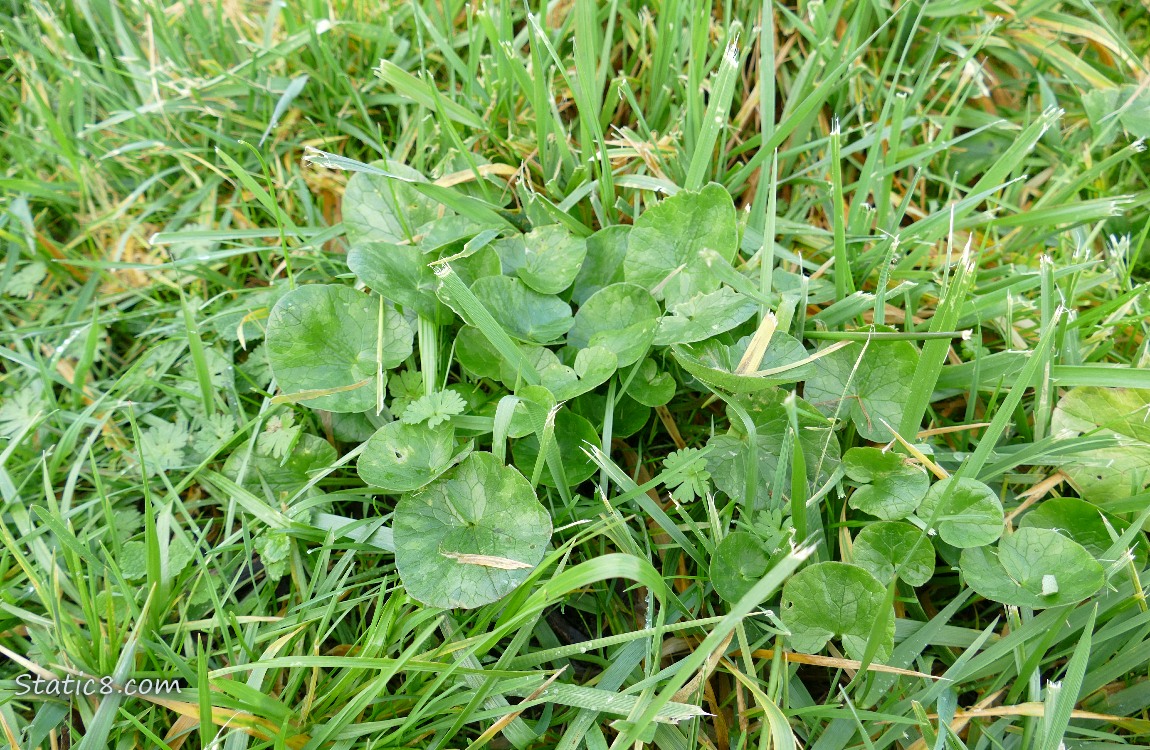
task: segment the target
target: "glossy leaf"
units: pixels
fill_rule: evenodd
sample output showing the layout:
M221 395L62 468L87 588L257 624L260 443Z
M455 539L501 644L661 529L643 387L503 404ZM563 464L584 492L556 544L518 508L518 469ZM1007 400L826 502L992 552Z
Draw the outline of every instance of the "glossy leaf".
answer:
M882 612L886 594L885 588L871 573L856 565L832 561L815 564L801 570L788 580L782 591L781 620L791 632L788 641L796 651L813 654L822 650L831 638L839 637L849 658L859 659L863 657L874 623ZM891 616L874 653L875 660L881 662L889 658L893 648L895 618Z
M885 520L897 520L911 515L919 505L930 484L929 477L924 469L903 455L870 447L857 447L851 449L843 456L842 465L848 477L861 485L851 495L849 503L851 507Z

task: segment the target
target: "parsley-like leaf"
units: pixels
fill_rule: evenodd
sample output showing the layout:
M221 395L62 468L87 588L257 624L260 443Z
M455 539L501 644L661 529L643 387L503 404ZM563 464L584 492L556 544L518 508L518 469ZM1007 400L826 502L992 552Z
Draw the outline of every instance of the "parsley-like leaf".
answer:
M672 498L681 503L690 502L707 494L711 489L710 478L705 458L697 456L701 451L696 448L686 448L670 453L663 463L665 470L670 471L682 470L684 472L677 478L670 479L665 483L669 489L673 489Z
M452 416L460 414L464 411L466 405L463 399L451 389L425 395L409 405L403 413L402 423L412 425L426 421L429 428L433 428L446 421Z

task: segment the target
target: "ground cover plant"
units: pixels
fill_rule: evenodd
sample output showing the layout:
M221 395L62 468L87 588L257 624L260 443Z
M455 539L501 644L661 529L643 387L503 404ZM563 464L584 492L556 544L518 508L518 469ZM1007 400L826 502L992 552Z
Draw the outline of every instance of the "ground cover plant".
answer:
M431 3L14 3L0 15L4 172L0 427L0 736L9 747L514 748L1101 748L1145 745L1150 731L1150 616L1146 601L1150 476L1150 354L1147 342L1147 11L1120 3L913 3L460 2ZM177 679L175 694L64 696L23 690L26 676Z

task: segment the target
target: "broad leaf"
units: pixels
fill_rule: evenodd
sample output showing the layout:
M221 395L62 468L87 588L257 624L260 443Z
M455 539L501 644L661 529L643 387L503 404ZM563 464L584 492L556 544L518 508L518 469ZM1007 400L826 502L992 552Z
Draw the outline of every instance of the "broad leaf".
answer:
M1062 438L1073 438L1086 433L1115 437L1119 445L1064 455L1059 460L1059 467L1070 479L1071 483L1084 499L1103 504L1144 492L1150 485L1150 389L1079 387L1068 391L1060 400L1054 412L1051 425L1052 433Z
M902 580L914 587L923 585L933 576L935 568L935 551L926 534L912 524L898 521L881 521L867 524L854 540L853 562L869 572L884 585L890 583L897 570Z
M503 363L501 356L479 329L472 326L463 326L457 332L455 338L455 356L464 367L477 378L486 378L500 381Z
M568 345L581 349L591 346L601 346L615 353L618 367L624 367L634 363L645 354L652 343L659 313L658 304L646 290L634 284L618 283L602 288L588 299L579 309L567 337Z
M586 257L574 283L572 299L575 303L581 305L601 288L623 281L623 260L627 252L628 236L631 230L630 225L617 225L602 228L586 239Z
M437 219L439 206L436 202L422 194L408 182L368 172L355 172L346 186L341 207L343 223L349 242L353 245L375 241L398 243L412 240L425 231L425 225ZM399 162L387 160L376 162L372 165L404 178L421 182L427 181L422 174Z
M522 341L545 344L557 340L571 328L573 321L570 305L552 294L542 294L530 288L518 279L505 276L487 276L474 281L471 290L508 334Z
M930 484L929 477L924 469L903 455L871 447L857 447L849 450L843 457L842 464L847 476L860 485L851 496L849 503L851 507L885 520L897 520L911 515L919 505Z
M782 591L781 619L791 633L788 640L795 650L812 655L822 650L831 638L839 637L848 656L855 659L863 658L876 619L881 616L886 594L885 587L870 573L856 565L833 561L814 564L800 571L788 580ZM887 627L874 653L875 661L884 662L890 657L893 647L895 617L889 616Z
M674 378L666 372L660 372L654 360L646 359L639 366L627 390L627 394L641 404L652 407L662 406L669 402L676 392L676 384Z
M1023 527L1011 534L1003 537L996 548L987 546L966 549L962 551L960 567L967 584L981 596L1000 603L1035 608L1044 608L1077 603L1101 590L1105 580L1104 569L1081 545L1050 529Z
M538 501L528 481L516 469L501 464L491 453L477 452L471 454L455 468L420 491L402 497L395 509L393 528L397 567L408 594L425 605L446 608L470 608L496 601L524 582L544 555L552 530L550 515Z
M958 548L978 547L990 544L999 538L1003 532L1004 516L1003 506L994 491L984 483L972 479L951 477L935 483L926 493L917 511L917 516L937 530L942 540Z
M451 424L444 424L432 429L425 424L410 425L395 421L382 427L367 440L357 462L357 470L361 479L368 484L395 493L410 492L426 485L447 470L459 456L455 454L454 430Z
M565 365L551 349L538 346L521 346L526 357L539 373L543 386L550 390L558 401L566 401L589 391L609 379L616 369L616 359L614 353L602 347L596 346L579 350L571 366ZM514 388L519 379L518 374L506 361L500 361L501 380L510 388Z
M684 344L702 341L732 329L753 317L758 309L757 302L724 286L715 292L697 294L689 299L670 306L667 315L660 319L654 342L657 345Z
M1129 522L1105 512L1088 502L1072 497L1050 497L1025 513L1019 521L1019 527L1031 527L1055 530L1081 545L1097 559L1101 560L1105 556L1113 542L1110 529L1117 535L1124 533L1129 526ZM1140 567L1146 556L1145 539L1140 537L1133 550Z
M689 299L699 292L708 292L719 288L719 280L713 275L704 257L704 251L712 251L729 262L734 256L738 246L738 234L734 204L728 192L718 184L709 184L698 192L682 191L647 209L636 220L629 236L627 253L623 266L626 281L641 285L671 305Z
M920 354L914 345L906 341L870 342L864 353L859 343L847 346L820 359L817 367L804 386L804 397L824 413L852 419L861 438L876 442L887 442L894 438L882 421L896 427L901 421L905 403L910 393L912 380Z
M710 386L734 393L748 393L802 380L812 375L814 371L813 363L797 365L809 355L802 344L790 335L782 332L775 332L761 358L756 361L750 361L740 370L739 366L754 336L746 336L730 346L715 338L695 345L672 346L672 353L681 366L692 375Z
M452 313L435 295L437 280L428 263L432 258L426 256L417 246L392 244L385 242L373 242L352 246L347 255L347 266L364 284L384 297L441 325L451 322Z
M601 441L591 422L565 408L556 413L554 440L568 486L575 486L588 479L598 471L598 467L584 451L584 443L599 446ZM536 433L516 441L512 448L515 464L525 475L530 476L533 470L539 454L539 439ZM542 484L549 487L555 487L556 483L551 471L544 469L539 480Z
M771 559L770 552L764 548L763 541L753 534L742 531L734 531L725 536L716 547L709 571L711 582L716 592L724 600L732 603L736 602L767 573Z
M383 372L399 364L412 353L413 331L403 316L377 296L369 296L342 285L306 285L290 292L278 301L269 316L266 346L269 363L281 390L288 395L312 391L335 391L301 401L309 407L338 412L363 412L377 405L377 379Z
M587 251L586 240L576 237L559 225L550 225L537 228L523 236L524 257L522 265L516 269L516 273L528 286L542 294L558 294L571 286L581 267Z

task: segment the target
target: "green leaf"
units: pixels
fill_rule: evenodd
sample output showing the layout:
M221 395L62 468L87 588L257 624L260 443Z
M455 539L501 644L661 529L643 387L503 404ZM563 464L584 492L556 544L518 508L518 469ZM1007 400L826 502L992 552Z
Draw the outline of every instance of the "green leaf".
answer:
M1069 390L1060 400L1054 412L1051 424L1052 435L1065 439L1072 439L1086 433L1114 437L1118 444L1110 447L1065 454L1057 459L1059 468L1069 477L1071 483L1085 500L1100 503L1122 499L1145 492L1150 486L1150 389L1080 387Z
M1049 529L1059 532L1084 547L1098 560L1103 560L1113 542L1108 526L1120 535L1129 528L1129 522L1105 512L1096 506L1077 498L1069 497L1049 497L1023 515L1018 524L1020 528L1028 527ZM1140 540L1134 551L1137 560L1144 560L1146 555L1144 540Z
M271 498L278 503L290 498L311 481L313 473L328 469L337 459L336 450L326 441L316 435L302 434L285 462L257 444L248 460L246 472L241 486L259 496L264 496L264 486L271 492ZM223 472L229 479L236 480L247 449L245 445L232 453L225 463Z
M616 358L613 352L599 346L579 350L571 366L564 365L553 351L544 347L521 346L527 361L533 365L540 375L542 385L552 392L557 401L567 401L589 391L609 379L616 369ZM518 373L505 361L501 361L501 379L510 388L514 388L518 379Z
M434 292L438 282L432 270L427 264L430 259L417 246L392 244L384 242L372 242L351 246L347 256L348 267L364 284L385 298L417 313L440 325L449 323L453 317L449 308L438 300Z
M601 346L616 354L618 367L625 367L639 360L647 351L653 340L659 312L658 302L644 289L634 284L618 283L602 288L588 299L579 309L567 337L568 345L581 349L591 346Z
M437 219L439 206L437 202L423 195L410 183L373 172L362 171L353 174L345 189L341 209L344 228L351 245L377 241L398 243L410 240L423 233L425 225ZM427 181L422 174L399 162L391 160L381 160L372 164L398 176L421 182Z
M402 416L402 423L410 425L418 424L426 422L428 428L433 428L455 416L463 413L466 407L466 403L460 395L451 389L424 395L409 405L405 410Z
M557 412L554 433L555 443L563 468L564 476L570 486L578 485L596 473L598 467L584 451L584 442L599 446L601 441L595 429L589 421L565 408ZM528 476L533 470L539 454L539 434L531 434L513 443L512 452L516 466ZM555 480L550 471L544 470L539 481L547 487L556 487Z
M813 363L796 365L809 355L802 344L789 334L775 331L759 362L752 362L741 372L737 369L754 336L747 336L728 346L715 338L698 344L671 346L672 353L682 367L701 381L713 387L734 393L748 393L802 380L814 372ZM756 375L758 371L791 368L768 375Z
M737 602L765 575L770 566L771 556L761 539L748 532L734 531L725 536L716 547L709 571L710 580L717 594L727 602Z
M713 291L719 287L719 280L711 271L703 256L705 250L713 251L726 261L732 260L738 247L738 233L734 203L727 191L719 185L711 183L698 192L682 191L647 209L636 220L628 238L628 249L623 265L625 280L643 286L670 305L689 299L699 292Z
M849 503L851 507L885 520L897 520L911 515L918 507L930 484L929 477L924 469L903 455L871 447L856 447L847 451L841 462L847 476L860 485L851 496Z
M552 342L563 336L572 326L573 320L570 306L554 294L542 294L529 287L520 280L504 276L487 276L474 281L471 290L508 334L522 342L546 344Z
M850 658L861 659L867 647L867 640L885 602L886 589L871 573L856 565L833 561L814 564L800 571L787 581L782 592L781 619L791 633L788 640L794 649L803 653L814 654L822 650L831 638L840 637L845 651ZM889 658L893 648L895 617L889 617L889 623L874 653L874 661L884 662Z
M287 394L343 388L349 389L302 400L309 407L340 412L363 412L377 405L377 378L380 372L397 366L412 353L413 329L402 316L379 297L365 295L343 285L306 285L290 292L278 301L269 316L266 345L268 359L281 391Z
M516 273L529 287L542 294L558 294L571 286L581 267L587 251L586 240L576 237L559 225L548 225L535 229L523 237L523 264L516 269Z
M710 475L707 470L707 463L705 457L699 457L700 450L696 448L684 448L670 453L663 461L664 470L669 472L682 471L678 478L667 481L666 486L673 490L672 497L680 503L688 503L705 496L710 490Z
M470 454L461 464L423 489L401 498L395 509L393 528L398 572L409 595L425 605L446 608L472 608L498 600L524 582L543 557L552 532L551 517L537 499L528 481L514 468L502 465L491 453L479 452Z
M265 574L269 580L277 581L285 575L289 569L291 548L291 538L284 533L272 530L267 530L257 538L254 545L264 569Z
M434 480L448 469L460 457L455 454L454 428L449 423L436 428L423 424L408 424L396 421L383 426L367 440L357 461L357 471L361 479L368 484L386 491L398 493L414 491Z
M894 578L897 569L901 580L916 587L923 585L933 576L935 568L935 551L926 534L912 524L898 521L882 521L867 524L854 540L853 562L870 573L885 586Z
M574 283L572 299L575 303L581 305L596 292L609 285L623 281L623 261L627 251L628 237L632 227L628 225L613 225L599 230L586 239L586 257Z
M500 381L503 364L502 358L499 353L478 328L471 326L463 326L458 330L455 340L456 349L455 354L460 363L472 374L477 378L486 378Z
M909 341L885 341L881 343L870 342L860 360L860 344L852 344L823 357L804 386L804 397L825 414L831 415L837 412L853 421L860 436L872 442L889 442L894 436L882 421L896 427L900 422L919 357L918 350ZM877 326L875 330L891 330Z
M651 407L661 406L669 402L676 392L676 384L674 378L668 373L659 371L655 361L649 358L641 363L626 393L640 404Z
M732 329L751 318L758 309L758 304L750 298L725 286L713 292L697 294L686 300L669 306L667 315L660 319L654 342L657 345L684 344L702 341Z
M960 562L961 571L968 585L983 597L1001 603L1038 609L1077 603L1101 590L1105 580L1103 567L1081 545L1050 529L1024 527L1002 538L997 547L983 546L963 550Z
M124 543L117 556L117 562L125 579L131 581L144 579L147 575L146 548L145 542L137 540ZM168 556L168 574L173 577L177 575L184 570L194 557L194 550L190 542L183 535L172 535L167 552Z
M972 479L951 477L937 482L930 487L917 510L917 516L937 530L942 540L958 548L980 547L991 544L1002 535L1004 520L1003 506L994 491L984 483Z

